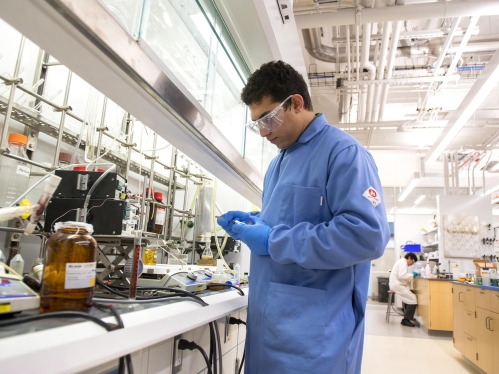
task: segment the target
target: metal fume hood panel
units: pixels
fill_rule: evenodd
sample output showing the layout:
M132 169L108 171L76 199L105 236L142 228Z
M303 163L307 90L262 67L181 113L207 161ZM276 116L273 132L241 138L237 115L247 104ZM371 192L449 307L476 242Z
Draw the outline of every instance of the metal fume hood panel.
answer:
M215 126L206 111L176 84L177 80L159 67L140 46L96 0L0 0L1 17L80 76L105 95L139 119L150 128L254 204L260 205L263 179L260 173L240 155L238 151Z

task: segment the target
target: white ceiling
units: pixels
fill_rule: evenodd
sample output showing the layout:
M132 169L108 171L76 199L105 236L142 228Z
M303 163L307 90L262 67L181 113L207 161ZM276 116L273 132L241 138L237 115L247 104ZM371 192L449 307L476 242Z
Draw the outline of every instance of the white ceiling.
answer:
M459 108L481 71L461 71L457 81L448 83L432 106L441 108L437 116L430 122L428 114L422 121L418 119L418 111L429 87L428 83L403 82L390 87L383 123L356 123L357 111L357 95L352 95L351 109L349 123L339 123L339 111L340 91L336 89L336 80L329 79L328 86L323 86L328 79L323 79L319 87L315 87L320 80L311 80L311 92L315 112L324 112L330 123L334 124L351 134L372 152L377 162L383 186L403 187L414 172L420 171L420 158L425 156L451 118L454 111ZM489 152L484 155L490 161L497 160L498 152L494 152L489 159L490 152L499 146L499 86L496 84L492 91L447 147L447 151L460 151L460 159L474 150L484 150ZM499 45L499 16L481 16L477 22L478 34L472 36L458 66L465 66L486 64L493 53L476 53L477 48L496 50ZM434 74L426 69L438 59L424 53L416 56L416 43L424 43L425 40L404 39L399 41L399 46L413 44L413 50L410 57L400 57L395 59L395 69L393 78L398 79L417 76L429 76ZM347 63L336 64L317 60L307 52L301 30L299 30L300 40L303 55L308 71L320 74L341 76L346 79ZM447 32L452 20L434 19L408 20L402 27L402 33L416 31L441 29ZM426 166L426 172L436 176L423 178L418 186L443 186L442 162ZM333 39L346 38L346 26L341 26L338 32L336 27L326 27L322 29L321 43L326 46L336 48ZM294 0L295 17L317 11L312 0ZM344 0L339 3L334 1L320 2L319 12L338 11L338 7L347 8L354 6L354 2ZM449 49L450 57L444 59L441 73L445 73L458 46L462 36L456 36L454 45ZM471 17L462 17L458 27L466 31ZM460 184L467 184L467 174L465 168L460 173ZM477 167L477 185L481 183L482 173ZM352 42L355 42L355 26L351 27ZM373 35L378 32L378 24L374 23L372 29ZM407 0L406 4L418 4L418 0ZM355 54L355 43L352 43L352 54ZM379 5L386 1L375 1ZM441 40L441 45L445 39L445 35ZM492 173L485 173L488 178Z

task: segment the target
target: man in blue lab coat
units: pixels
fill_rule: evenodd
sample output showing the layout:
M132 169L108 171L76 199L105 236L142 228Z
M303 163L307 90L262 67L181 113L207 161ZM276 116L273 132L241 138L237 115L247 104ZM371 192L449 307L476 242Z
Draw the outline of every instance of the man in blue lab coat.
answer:
M307 86L302 76L289 65L281 61L266 63L250 77L241 95L243 102L249 106L251 119L247 126L278 147L281 151L271 162L265 176L261 214L254 214L238 211L228 212L217 221L233 238L242 240L251 249L250 284L247 329L245 373L274 374L308 373L323 374L360 373L363 347L364 319L370 268L370 261L381 256L389 239L389 233L381 186L375 163L370 153L351 136L329 124L323 114L314 114Z

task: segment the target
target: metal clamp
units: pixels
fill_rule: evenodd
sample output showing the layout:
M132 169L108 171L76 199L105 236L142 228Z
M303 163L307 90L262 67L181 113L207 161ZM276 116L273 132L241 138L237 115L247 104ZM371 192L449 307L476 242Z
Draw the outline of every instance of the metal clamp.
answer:
M54 112L71 111L73 110L71 106L67 105L66 106L56 107L53 108Z
M6 86L13 85L21 84L23 83L23 79L21 78L11 78L11 79L0 76L0 80L1 78L4 82L5 87Z

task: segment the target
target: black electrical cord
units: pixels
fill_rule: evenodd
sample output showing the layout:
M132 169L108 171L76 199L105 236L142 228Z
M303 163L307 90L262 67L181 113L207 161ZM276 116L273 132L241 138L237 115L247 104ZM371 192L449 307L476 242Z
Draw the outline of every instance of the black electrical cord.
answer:
M246 325L246 322L243 321L234 317L230 317L229 322L229 324L235 324L239 325L241 324ZM241 374L242 368L244 364L245 356L245 350L244 348L242 359L239 367L238 374Z
M113 306L96 303L94 302L92 305L97 308L101 310L106 309L104 310L108 310L112 313L116 320L119 328L124 328L124 324L122 318ZM120 374L124 374L125 372L124 362L126 357L128 374L133 374L133 367L131 363L131 359L130 354L129 354L124 357L120 357L119 360L119 364L118 373Z
M219 370L219 374L223 374L223 365L222 361L223 361L222 357L221 342L220 335L219 331L218 324L215 320L213 323L215 328L215 332L217 341L218 349L218 356Z
M108 331L112 331L114 328L106 323L100 319L96 317L86 313L74 311L60 311L58 312L49 312L49 313L19 318L8 320L9 321L0 322L0 328L10 326L37 321L39 320L55 318L64 318L62 319L77 318L86 319L91 321L97 324L102 327Z
M208 305L203 299L196 295L190 292L179 289L164 287L166 288L156 287L137 287L137 290L144 291L167 291L175 293L177 295L167 295L156 297L137 297L137 300L165 299L177 296L182 296L191 298L195 301L204 306ZM114 289L128 290L130 287L122 286L114 286L108 285L99 280L96 280L97 284L108 290L110 292L117 295L124 297L128 297L128 295L119 292Z
M238 372L238 374L241 374L245 359L245 348L243 351L243 354L240 366Z
M203 348L198 345L194 342L190 342L184 339L180 339L178 343L178 349L181 350L185 350L187 349L192 351L192 350L196 349L202 354L207 366L208 374L213 374L212 370L209 364L208 355L207 357L206 353Z
M242 289L234 285L223 283L207 283L207 286L208 288L212 286L226 286L230 288L235 288L241 296L245 296L245 295Z
M213 323L211 322L209 323L210 333L210 347L209 362L209 366L214 368L213 369L213 374L217 374L216 367L216 343L214 330Z

